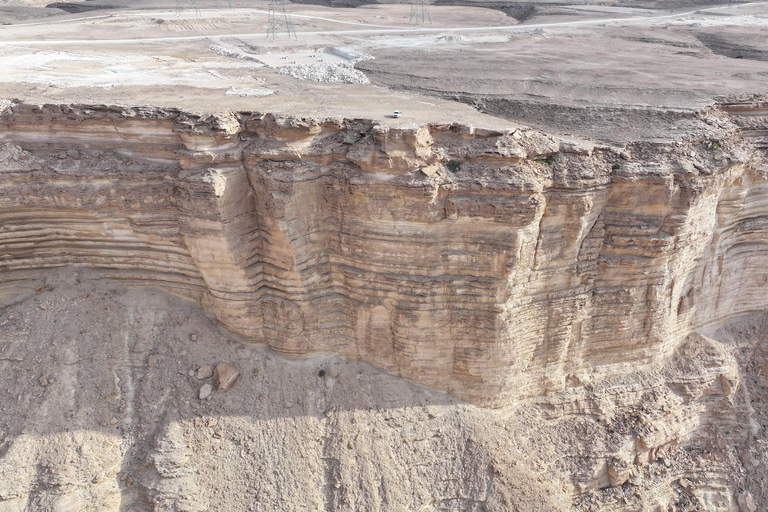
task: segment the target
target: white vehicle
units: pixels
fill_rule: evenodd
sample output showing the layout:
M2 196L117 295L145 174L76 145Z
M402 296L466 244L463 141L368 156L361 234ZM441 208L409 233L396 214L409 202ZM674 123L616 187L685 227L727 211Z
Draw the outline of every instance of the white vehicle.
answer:
M394 118L400 118L402 116L402 112L398 110L395 110L392 116Z

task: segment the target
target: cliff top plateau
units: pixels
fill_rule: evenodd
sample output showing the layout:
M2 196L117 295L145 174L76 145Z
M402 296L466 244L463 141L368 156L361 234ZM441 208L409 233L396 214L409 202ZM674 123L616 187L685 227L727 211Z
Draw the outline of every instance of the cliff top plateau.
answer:
M256 111L321 118L363 118L394 126L449 122L493 128L527 125L565 136L615 143L643 140L676 140L700 134L704 128L693 113L723 100L732 102L768 92L768 51L764 40L768 24L768 5L764 2L696 5L686 2L559 3L437 2L429 7L425 18L413 17L411 6L399 4L292 4L287 8L296 37L287 31L281 19L273 25L274 33L268 37L269 6L268 2L209 0L150 1L108 0L94 2L50 4L47 8L34 1L0 3L0 91L4 97L34 103L74 103L177 107L191 112ZM402 118L391 118L394 109L404 111Z

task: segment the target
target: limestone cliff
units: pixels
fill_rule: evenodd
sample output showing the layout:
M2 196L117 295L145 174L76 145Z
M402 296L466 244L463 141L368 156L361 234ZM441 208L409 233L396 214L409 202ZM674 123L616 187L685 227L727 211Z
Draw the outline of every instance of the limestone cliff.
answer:
M699 114L712 129L700 139L612 148L556 139L526 128L503 132L456 125L430 125L392 130L368 120L283 118L247 112L202 116L169 109L8 104L0 118L0 284L7 294L47 269L64 266L90 267L103 275L162 288L203 304L222 324L248 342L263 343L283 355L304 356L323 353L369 362L388 372L481 405L501 406L605 378L668 358L692 332L710 332L737 316L765 309L768 299L765 245L768 241L768 166L760 139L765 133L765 100L726 103Z

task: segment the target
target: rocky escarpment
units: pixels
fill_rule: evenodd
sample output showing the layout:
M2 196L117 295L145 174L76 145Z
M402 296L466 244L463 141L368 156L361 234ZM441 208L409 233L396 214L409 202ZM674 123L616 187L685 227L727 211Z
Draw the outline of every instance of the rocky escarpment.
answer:
M716 108L699 115L712 129L706 138L666 143L641 143L618 149L556 140L532 130L491 131L454 125L393 129L365 120L310 120L249 113L197 116L173 110L105 107L9 105L1 118L0 181L0 282L8 294L49 268L74 265L95 268L101 275L159 287L201 303L224 325L247 341L266 344L279 353L294 356L328 353L371 363L384 370L475 403L499 406L619 374L630 368L664 361L693 331L709 332L737 316L764 309L768 295L764 277L768 186L764 154L740 133L727 113Z
M238 511L252 508L286 510L580 510L754 510L766 499L766 392L766 314L737 321L709 337L694 334L665 361L593 383L517 403L515 408L480 408L377 370L369 365L326 356L290 361L262 347L237 343L195 305L159 291L102 278L97 271L67 267L48 272L30 287L0 302L0 510ZM211 367L229 361L242 375L226 393L200 394L211 387Z
M203 116L163 109L4 104L0 139L0 510L242 510L257 502L261 508L329 510L638 510L639 508L755 511L766 496L766 320L765 311L766 176L763 99L730 101L697 115L710 133L694 140L609 147L559 140L526 128L500 132L453 125L392 129L364 120L310 120L249 113ZM230 391L210 394L210 367L226 360L242 374Z

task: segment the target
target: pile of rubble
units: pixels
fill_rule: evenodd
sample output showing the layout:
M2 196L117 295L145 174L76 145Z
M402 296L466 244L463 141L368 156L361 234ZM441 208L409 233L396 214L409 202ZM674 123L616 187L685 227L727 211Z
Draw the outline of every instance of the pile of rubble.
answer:
M348 64L336 62L333 63L325 62L313 64L302 64L290 66L284 66L277 69L278 73L290 76L294 78L319 82L330 83L365 84L370 83L367 77L359 70Z
M229 363L221 362L215 368L209 365L198 367L196 371L192 370L188 373L190 377L194 377L200 380L205 380L213 377L213 382L205 382L199 391L199 400L209 399L215 385L216 389L218 393L223 393L229 390L240 377L240 373L238 369Z
M239 59L248 60L254 62L261 63L257 58L239 50L227 48L223 46L219 45L210 45L208 48L213 51L219 55L232 58Z

